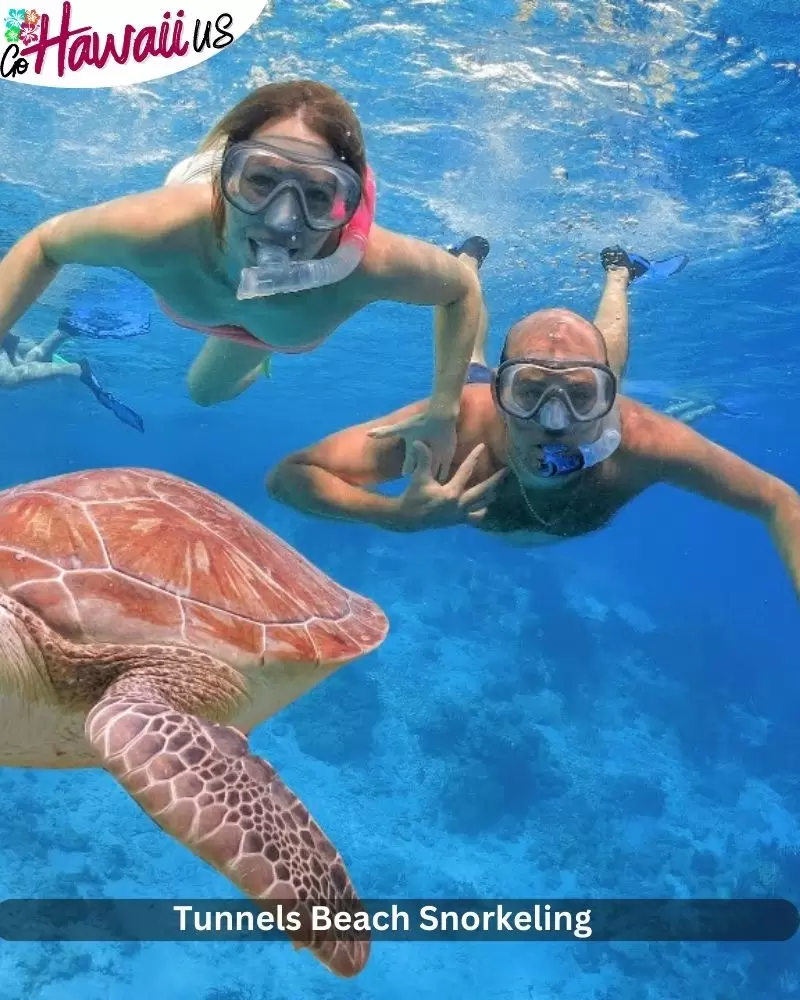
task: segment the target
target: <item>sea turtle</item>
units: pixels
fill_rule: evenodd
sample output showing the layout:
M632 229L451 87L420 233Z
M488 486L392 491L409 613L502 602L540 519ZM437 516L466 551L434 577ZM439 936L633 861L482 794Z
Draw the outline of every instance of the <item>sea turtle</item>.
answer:
M388 622L378 605L338 585L282 540L226 500L181 478L148 469L116 468L69 473L0 492L0 766L47 768L103 767L158 825L256 900L318 900L356 909L359 903L341 857L303 805L267 762L249 752L246 734L339 667L377 648L387 635ZM349 977L361 971L369 955L369 941L348 935L328 941L291 933L296 948L306 945L336 974Z

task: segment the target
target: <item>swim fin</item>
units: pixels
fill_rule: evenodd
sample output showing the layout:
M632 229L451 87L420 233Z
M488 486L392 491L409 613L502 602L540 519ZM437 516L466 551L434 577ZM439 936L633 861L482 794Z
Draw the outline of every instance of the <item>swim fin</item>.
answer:
M450 246L446 247L448 253L457 256L465 254L476 260L479 269L490 251L490 243L483 237L478 235L474 235L469 237L458 246Z
M112 310L93 306L69 308L59 317L57 329L74 337L82 337L94 339L127 339L148 332L150 325L150 314L131 310Z
M626 267L629 271L631 283L647 281L662 281L681 271L687 265L689 258L687 254L681 254L659 261L652 262L646 258L636 253L626 251L619 246L605 248L601 253L601 262L606 271L610 267Z
M100 404L107 408L124 423L140 432L144 433L144 426L142 418L135 412L102 387L92 372L89 363L86 359L81 359L79 363L81 368L80 381L90 389Z
M19 346L20 338L18 335L11 333L7 333L2 343L2 348L6 353L12 364L16 362L16 354Z
M745 410L738 403L729 401L717 401L716 406L717 410L724 415L736 418L752 416L756 415L754 411Z

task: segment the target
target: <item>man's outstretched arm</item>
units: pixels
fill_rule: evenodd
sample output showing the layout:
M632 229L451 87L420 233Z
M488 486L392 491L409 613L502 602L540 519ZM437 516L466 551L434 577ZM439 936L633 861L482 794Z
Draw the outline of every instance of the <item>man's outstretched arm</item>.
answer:
M796 490L782 480L756 467L677 421L659 415L654 434L648 435L647 448L657 478L738 510L758 516L767 526L800 598L800 496Z
M427 403L419 402L403 408L388 416L342 430L307 448L287 456L267 476L267 489L273 498L302 512L321 517L364 522L392 530L398 527L398 499L378 494L369 488L401 477L405 453L405 442L401 439L376 439L369 437L369 431L378 426L406 419L424 411Z

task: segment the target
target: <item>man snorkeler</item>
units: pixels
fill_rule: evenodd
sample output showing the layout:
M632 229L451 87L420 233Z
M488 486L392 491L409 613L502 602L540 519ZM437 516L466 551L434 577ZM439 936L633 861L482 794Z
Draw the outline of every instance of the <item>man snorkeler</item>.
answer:
M404 443L383 437L381 425L397 423L424 409L425 402L413 403L390 415L342 430L282 460L268 476L268 489L275 499L315 516L370 523L389 530L406 532L468 524L516 544L535 545L584 535L606 526L627 503L656 483L670 484L758 517L767 526L800 597L800 497L794 488L714 443L680 421L618 393L628 356L628 286L656 265L618 248L607 248L600 257L606 270L605 288L593 323L566 309L545 309L524 317L508 331L497 371L490 371L483 353L487 326L485 315L462 396L453 475L443 484L432 478L429 451L419 441L414 444L416 468L405 491L397 497L380 495L373 487L402 477ZM487 245L462 248L478 268L489 249Z

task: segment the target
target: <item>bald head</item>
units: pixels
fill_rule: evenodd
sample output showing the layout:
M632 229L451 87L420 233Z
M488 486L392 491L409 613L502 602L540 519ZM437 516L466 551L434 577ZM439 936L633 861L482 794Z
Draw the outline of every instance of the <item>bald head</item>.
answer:
M577 359L607 362L607 352L604 338L596 326L577 314L566 309L554 308L539 311L529 315L514 325L508 333L504 347L501 361L517 357L537 357L549 360L566 360Z

